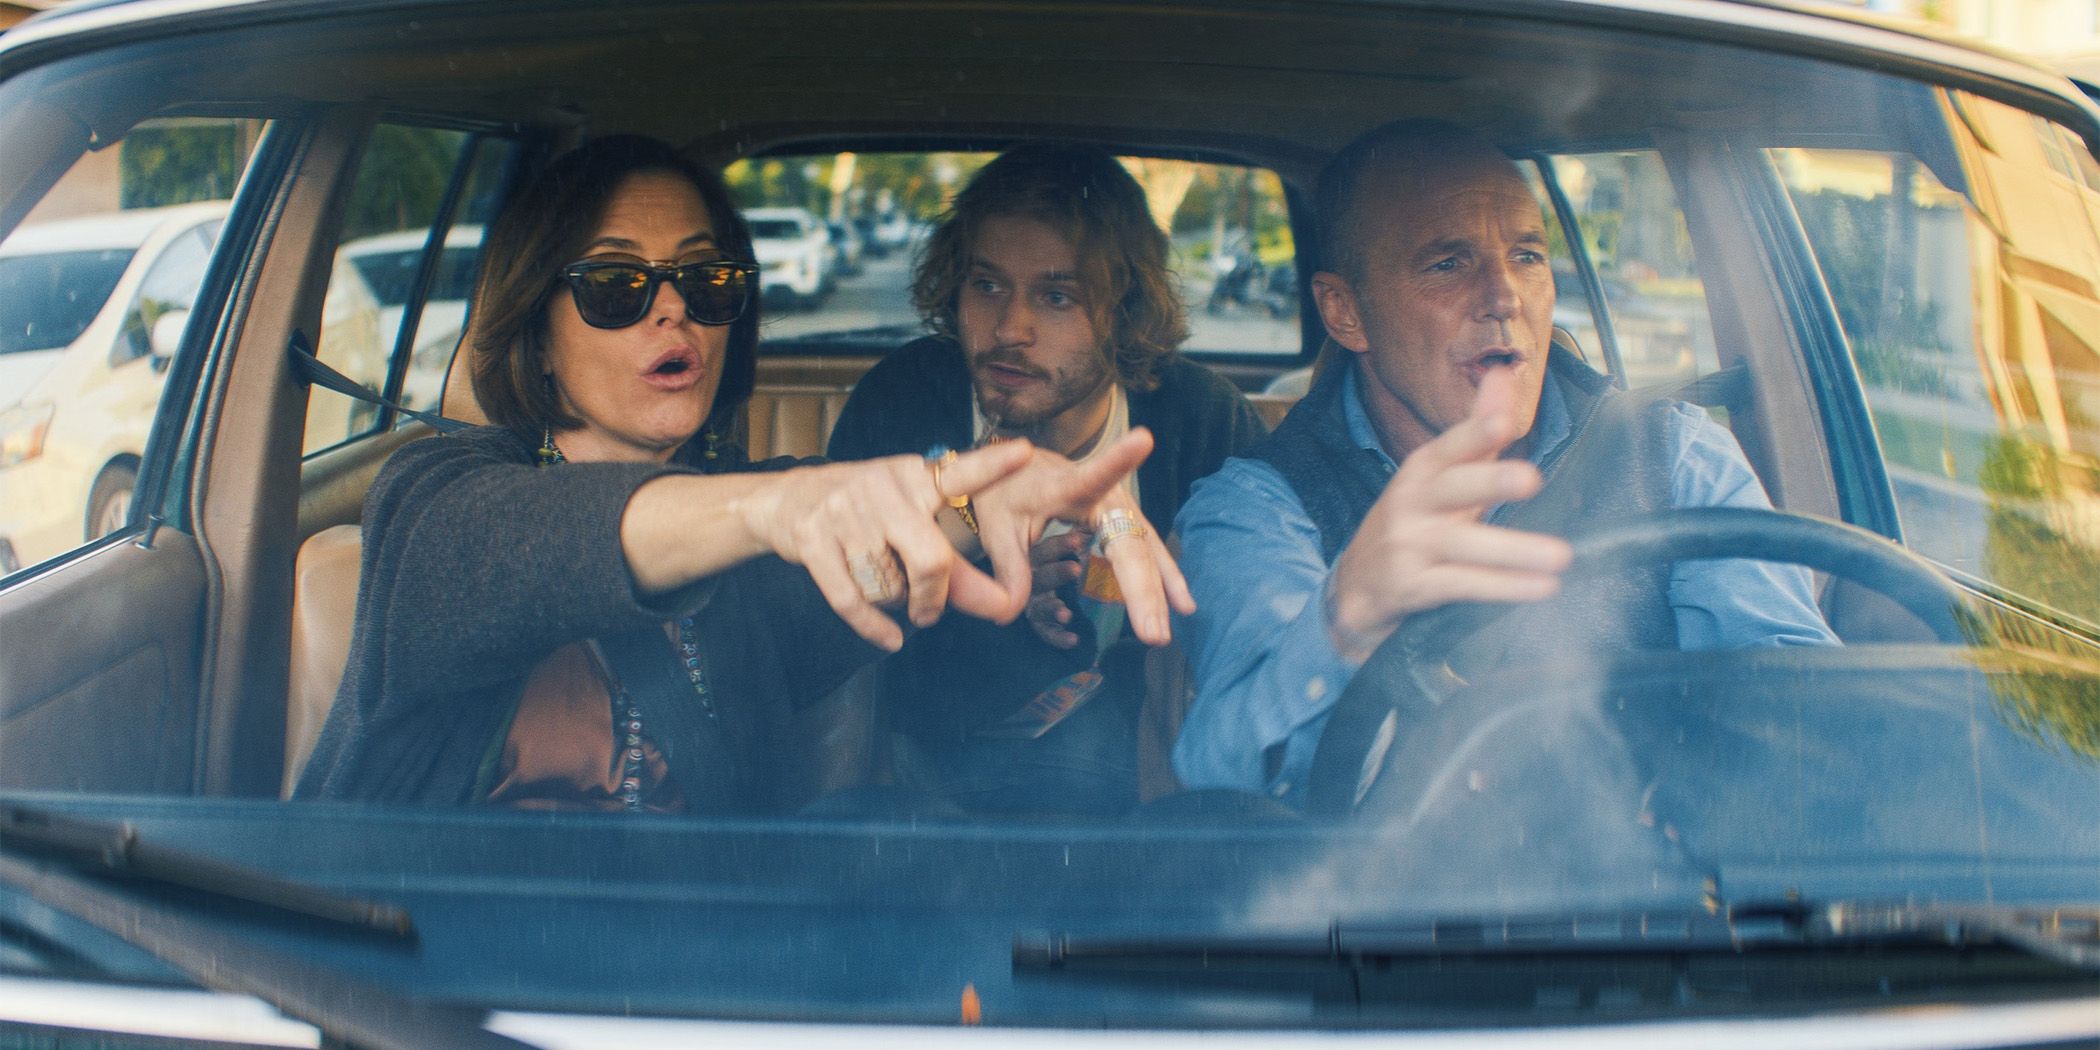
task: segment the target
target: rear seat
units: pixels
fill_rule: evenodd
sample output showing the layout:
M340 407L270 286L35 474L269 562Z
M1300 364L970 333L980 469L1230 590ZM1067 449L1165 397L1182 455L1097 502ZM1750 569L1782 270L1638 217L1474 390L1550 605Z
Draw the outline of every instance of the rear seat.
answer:
M1273 430L1299 399L1297 395L1285 395L1260 393L1247 395L1248 399L1267 426Z
M851 391L851 386L819 385L769 385L761 383L747 404L745 411L747 438L746 449L753 460L761 460L778 456L810 457L823 455L830 435Z
M747 406L747 451L754 460L786 455L803 457L823 455L830 435L853 385L769 384L762 381ZM1295 395L1251 394L1247 398L1266 424L1273 430L1299 398Z
M811 457L824 455L831 432L856 382L877 360L871 356L773 355L759 358L756 389L745 410L746 451L754 461L781 456Z

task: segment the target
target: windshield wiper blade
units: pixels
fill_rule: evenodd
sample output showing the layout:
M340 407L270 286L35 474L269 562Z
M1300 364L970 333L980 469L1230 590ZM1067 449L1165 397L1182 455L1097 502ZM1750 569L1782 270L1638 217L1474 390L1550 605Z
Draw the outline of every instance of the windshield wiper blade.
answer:
M2001 944L2071 968L2100 972L2100 906L2033 906L1854 901L1809 902L1788 900L1771 902L1754 901L1734 903L1727 909L1748 943L1765 943L1767 938L1750 936L1750 925L1759 919L1779 924L1771 940L1812 945L1841 945L1882 942L1928 942L1957 948Z
M2100 971L2100 908L1915 904L1896 902L1844 901L1821 903L1753 901L1720 908L1603 913L1537 918L1443 918L1371 924L1332 923L1326 931L1276 935L1099 937L1064 933L1015 935L1011 958L1016 969L1050 969L1097 964L1201 959L1357 966L1371 961L1568 955L1748 952L1778 948L1848 947L1879 944L1926 943L1958 948L1999 944L2072 968Z
M1351 965L1370 960L1502 956L1568 953L1726 949L1734 944L1725 918L1703 912L1665 912L1498 919L1439 918L1386 923L1332 924L1323 932L1277 935L1101 937L1064 933L1015 935L1012 960L1017 968L1055 968L1082 963L1184 958L1296 961Z
M327 1038L323 1045L347 1045L379 1050L422 1050L431 1046L457 1050L519 1050L530 1045L486 1029L486 1010L414 999L354 975L262 947L176 905L143 898L49 864L35 864L0 854L0 882L55 910L99 928L162 959L205 988L258 997L290 1017L312 1024Z
M412 917L399 906L369 901L302 884L270 873L141 840L130 823L106 823L0 803L0 850L59 860L79 868L131 879L180 887L337 924L347 925L397 938L414 939Z

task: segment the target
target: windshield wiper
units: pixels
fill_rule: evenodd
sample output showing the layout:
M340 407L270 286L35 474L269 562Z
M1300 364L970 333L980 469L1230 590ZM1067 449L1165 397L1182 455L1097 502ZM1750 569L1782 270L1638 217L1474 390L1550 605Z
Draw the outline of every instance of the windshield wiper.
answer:
M205 988L258 997L287 1015L316 1026L332 1043L381 1050L416 1050L436 1046L469 1050L518 1050L529 1045L485 1029L486 1010L415 999L351 974L268 949L181 905L119 890L116 885L72 873L80 866L152 885L180 886L285 911L389 932L412 944L412 928L401 910L340 896L230 864L142 843L131 829L0 805L0 883L64 914L101 929L164 960Z
M1291 962L1347 967L1394 960L1547 956L1706 953L1922 944L1961 948L1998 944L2071 968L2100 972L2100 906L2033 908L1991 905L1951 905L1861 901L1752 901L1719 908L1589 914L1546 918L1430 919L1383 924L1331 924L1326 931L1284 935L1119 937L1024 933L1013 938L1012 961L1018 971L1146 961L1223 960Z
M112 824L46 812L16 805L0 805L0 850L60 860L77 868L146 882L177 886L328 922L347 925L403 939L414 939L414 926L408 913L402 908L327 891L265 872L142 840L129 823Z
M2030 955L2076 969L2100 971L2100 906L2033 907L2010 905L1966 905L1842 900L1816 903L1795 901L1733 903L1727 910L1740 929L1759 919L1778 923L1779 931L1770 938L1755 937L1749 943L1798 943L1810 945L1851 945L1865 943L1935 943L1950 947L2010 946Z

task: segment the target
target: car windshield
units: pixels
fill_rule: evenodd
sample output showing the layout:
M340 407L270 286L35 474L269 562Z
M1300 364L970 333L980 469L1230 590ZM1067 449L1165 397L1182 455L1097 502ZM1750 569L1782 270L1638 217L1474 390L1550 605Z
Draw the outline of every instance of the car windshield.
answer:
M103 249L31 255L0 256L0 354L61 348L78 338L105 305L136 251L132 249Z
M0 402L0 1015L14 981L200 983L256 947L263 979L498 1012L1110 1030L1522 1027L1797 1017L2092 998L2100 843L2100 111L2047 70L1869 21L1746 4L1109 2L935 0L355 5L114 3L50 15L0 38L0 235L187 204L223 224L145 259L101 325L131 250L0 254L0 353L67 348ZM345 930L218 895L259 872L270 901L317 889L373 903ZM1146 438L1151 454L1085 499L1064 495ZM57 816L89 823L59 846L22 844ZM960 566L929 611L924 565ZM1149 575L1175 557L1191 601ZM962 484L1008 456L1019 480ZM564 269L601 254L651 265Z

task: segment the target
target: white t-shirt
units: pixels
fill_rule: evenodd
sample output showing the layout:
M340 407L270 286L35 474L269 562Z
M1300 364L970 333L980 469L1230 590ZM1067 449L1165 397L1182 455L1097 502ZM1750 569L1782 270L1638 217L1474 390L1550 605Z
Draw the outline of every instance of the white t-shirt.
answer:
M1130 424L1127 398L1120 384L1111 384L1111 403L1107 419L1099 435L1087 453L1077 461L1085 463L1105 449L1129 433ZM992 426L973 396L972 402L973 438L977 444L984 444ZM1139 501L1138 474L1134 470L1122 484L1134 504ZM1070 531L1071 526L1066 522L1054 521L1047 526L1043 534L1046 538Z

